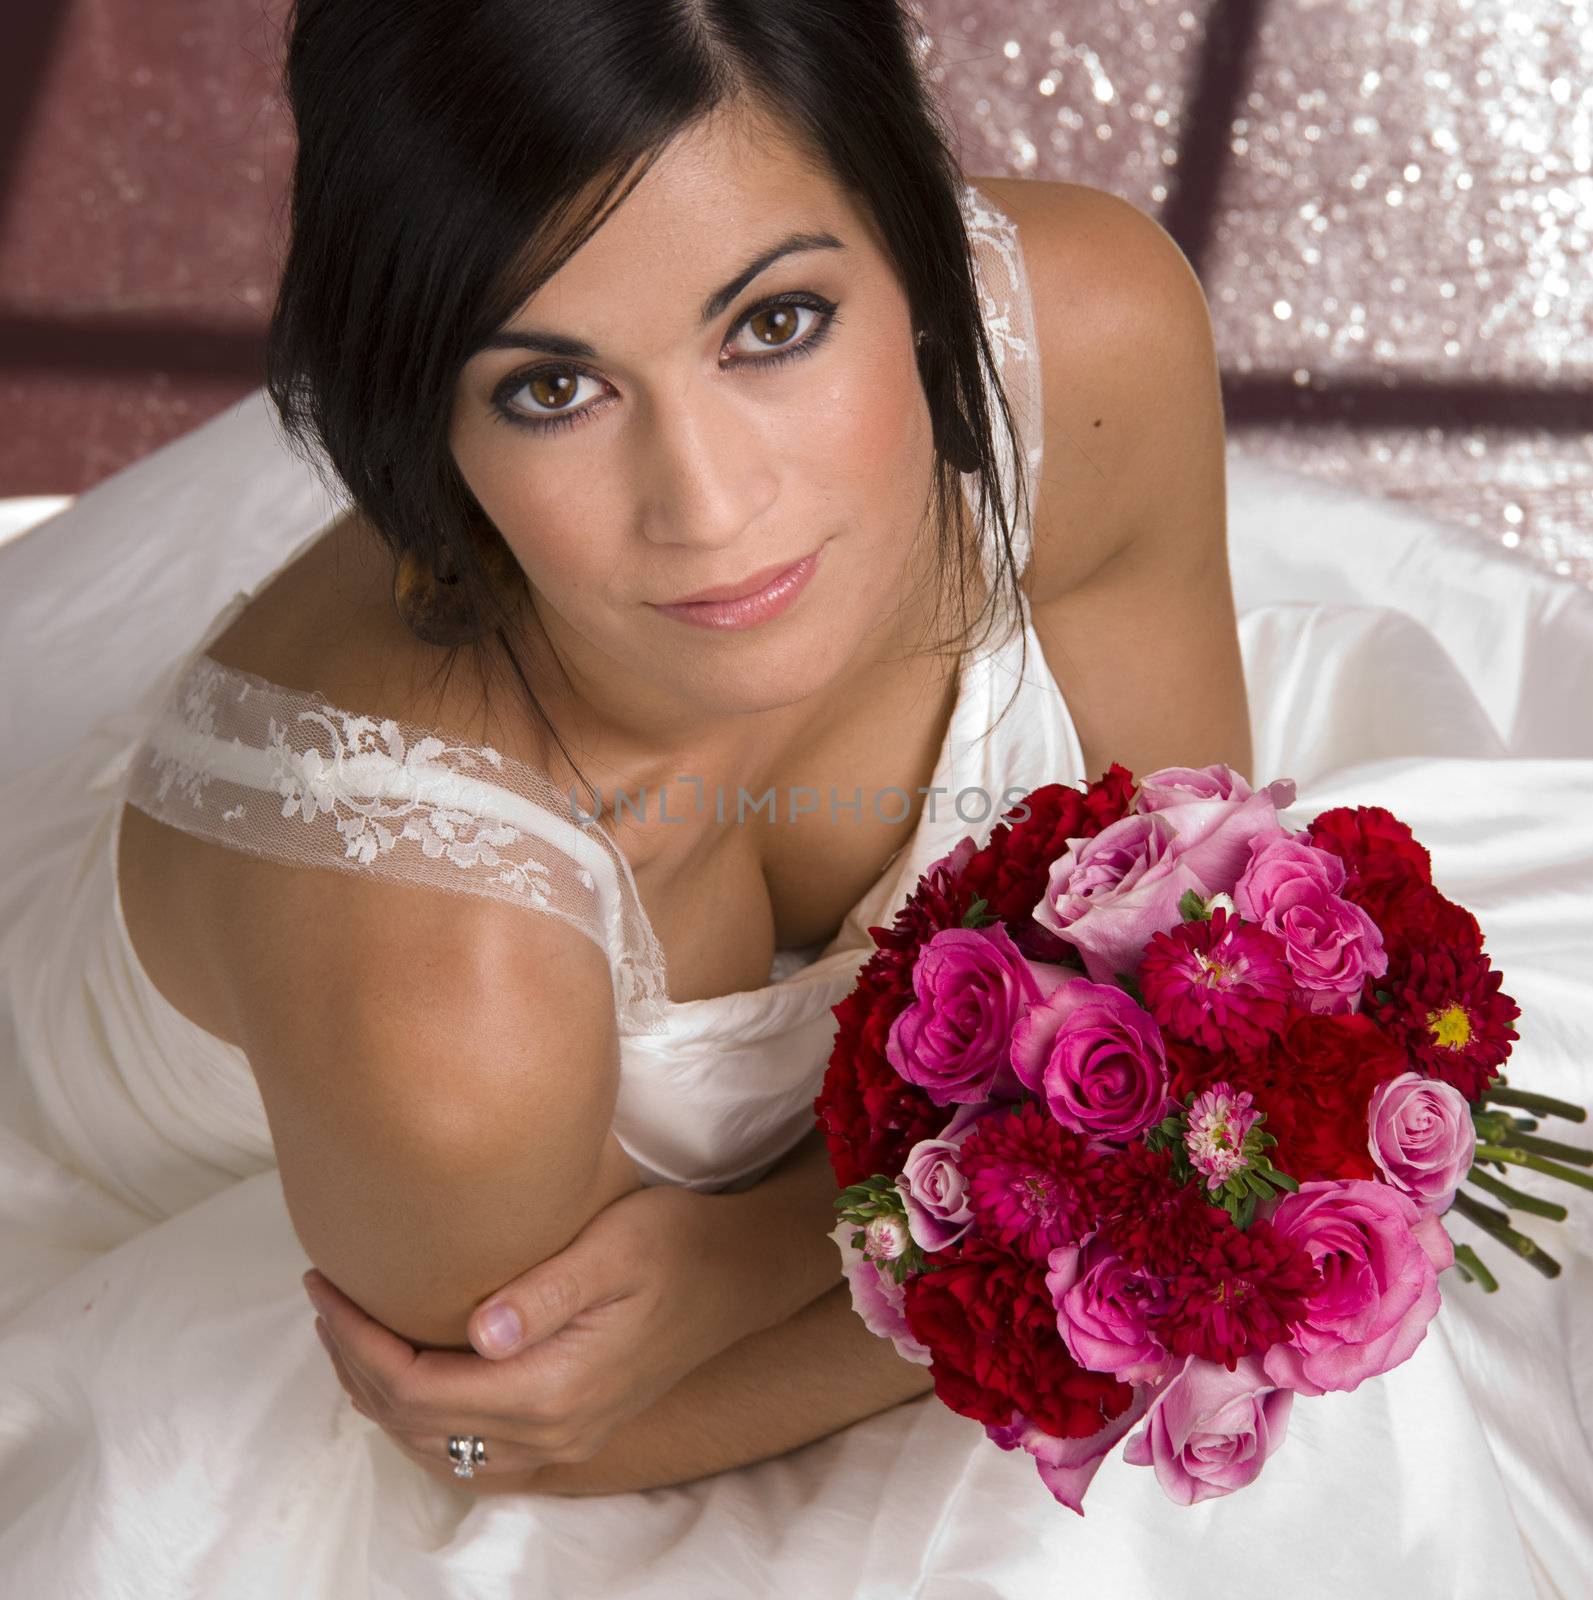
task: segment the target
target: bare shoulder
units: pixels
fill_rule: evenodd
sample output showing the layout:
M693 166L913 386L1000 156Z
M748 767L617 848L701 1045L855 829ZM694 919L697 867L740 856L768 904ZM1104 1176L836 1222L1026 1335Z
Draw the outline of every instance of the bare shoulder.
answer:
M329 526L324 536L270 580L207 650L224 665L253 673L288 687L317 692L342 709L414 723L447 733L452 741L492 745L521 760L532 761L542 754L529 719L495 714L483 663L465 649L455 655L417 639L399 619L392 597L393 557L355 513L348 513Z
M1078 184L998 177L977 182L1017 223L1033 296L1042 367L1044 459L1033 503L1033 554L1026 580L1037 635L1078 730L1090 777L1115 760L1139 774L1161 766L1225 762L1248 774L1253 751L1227 550L1226 447L1220 372L1206 297L1187 258L1157 220L1119 196Z
M1000 177L973 180L1017 223L1035 309L1042 373L1045 456L1034 505L1034 555L1027 588L1037 605L1075 590L1133 539L1166 531L1165 507L1203 480L1206 494L1221 459L1220 383L1205 294L1185 255L1157 220L1123 197L1079 183Z

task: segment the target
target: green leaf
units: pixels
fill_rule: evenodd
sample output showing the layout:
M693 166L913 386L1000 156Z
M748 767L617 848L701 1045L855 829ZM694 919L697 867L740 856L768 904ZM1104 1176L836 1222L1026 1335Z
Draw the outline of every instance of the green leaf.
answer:
M984 910L988 903L987 898L981 897L973 901L965 912L961 924L965 928L973 929L997 920L993 915L987 915Z
M1178 910L1183 921L1202 920L1211 920L1205 905L1204 899L1194 888L1185 892L1178 902Z
M1114 980L1136 1003L1143 1007L1145 1003L1142 991L1136 977L1131 974L1119 973L1114 975Z

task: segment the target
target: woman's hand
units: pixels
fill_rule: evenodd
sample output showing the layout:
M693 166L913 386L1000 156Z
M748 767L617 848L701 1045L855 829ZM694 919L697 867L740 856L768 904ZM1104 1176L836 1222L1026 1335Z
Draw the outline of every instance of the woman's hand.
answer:
M336 1374L357 1410L381 1426L405 1453L436 1477L480 1494L537 1487L534 1474L546 1464L586 1461L630 1418L645 1410L690 1372L768 1320L745 1275L754 1268L734 1194L703 1194L667 1183L634 1189L598 1212L566 1248L490 1296L471 1314L470 1337L479 1354L453 1349L418 1348L374 1320L314 1269L304 1279ZM483 1437L488 1455L471 1479L456 1478L446 1445L453 1434ZM511 1307L521 1324L520 1337L501 1354L488 1343L489 1311Z

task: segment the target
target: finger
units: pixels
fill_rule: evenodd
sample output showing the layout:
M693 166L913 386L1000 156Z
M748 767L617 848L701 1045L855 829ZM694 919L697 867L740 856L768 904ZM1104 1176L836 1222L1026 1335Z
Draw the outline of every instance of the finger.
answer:
M551 1354L529 1345L516 1356L512 1384L501 1363L492 1363L471 1352L414 1349L317 1274L309 1274L305 1284L327 1308L322 1314L334 1346L379 1420L419 1430L461 1432L474 1427L483 1432L522 1431L526 1420L556 1413L562 1397L566 1362L550 1360Z
M348 1396L354 1409L374 1422L378 1420L369 1408L369 1402L357 1380L353 1377L329 1335L324 1323L318 1316L315 1323L316 1333L330 1359L339 1382Z
M306 1292L324 1322L344 1361L363 1379L368 1392L387 1398L393 1397L418 1354L414 1347L368 1314L320 1273L313 1270L304 1277Z
M475 1463L470 1479L454 1472L455 1463L447 1448L452 1435L438 1434L407 1435L396 1441L411 1459L430 1468L440 1467L450 1481L468 1488L478 1488L496 1479L522 1478L544 1460L525 1447L513 1445L491 1438L484 1438L485 1458Z
M603 1212L599 1212L566 1248L516 1278L474 1309L466 1331L475 1350L488 1359L500 1360L550 1339L586 1310L596 1308L633 1291L634 1283L625 1270L626 1257L617 1249L604 1248Z

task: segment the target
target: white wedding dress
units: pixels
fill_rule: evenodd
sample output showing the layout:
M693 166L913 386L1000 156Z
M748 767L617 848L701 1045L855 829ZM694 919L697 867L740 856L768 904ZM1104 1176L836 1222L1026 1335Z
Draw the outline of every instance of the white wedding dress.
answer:
M211 837L344 871L351 839L377 871L537 903L536 868L552 862L553 910L610 950L624 1032L617 1132L651 1179L708 1189L752 1183L810 1127L837 1002L920 871L972 827L942 801L822 951L782 952L764 988L674 1004L625 861L546 802L532 773L455 746L394 749L316 698L222 668L202 651L256 589L315 538L338 508L279 441L261 394L110 480L0 553L0 1588L7 1594L109 1600L491 1597L856 1600L1228 1596L1576 1600L1593 1592L1593 1196L1526 1174L1519 1186L1569 1202L1571 1221L1527 1225L1565 1267L1550 1283L1451 1215L1502 1282L1492 1297L1446 1272L1443 1309L1408 1363L1353 1392L1296 1400L1285 1445L1244 1492L1181 1509L1148 1471L1109 1456L1077 1517L1044 1490L1032 1462L927 1395L776 1459L669 1489L593 1498L472 1495L422 1473L348 1403L316 1338L263 1110L244 1056L179 1015L150 983L127 939L112 866L123 797ZM1593 1102L1593 597L1458 539L1416 512L1263 469L1229 450L1230 540L1255 738L1255 779L1295 778L1298 822L1341 802L1387 805L1430 847L1439 886L1476 912L1522 1017L1509 1071L1517 1085ZM1072 719L1025 617L1022 631L967 659L934 784L989 791L1085 777ZM990 334L1036 469L1040 440L1033 321L1015 228L966 190ZM370 769L397 772L385 836L313 760L360 746ZM1015 678L1023 634L1030 653L1018 705L986 736ZM458 841L492 836L507 870L496 875Z

